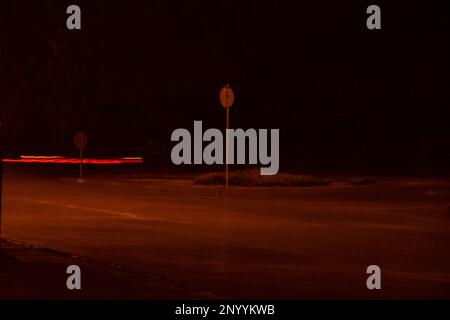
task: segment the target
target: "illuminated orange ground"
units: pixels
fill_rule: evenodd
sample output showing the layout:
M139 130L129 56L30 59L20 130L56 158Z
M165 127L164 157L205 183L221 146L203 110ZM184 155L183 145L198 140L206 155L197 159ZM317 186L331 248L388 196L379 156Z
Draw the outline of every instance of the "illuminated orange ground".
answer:
M216 295L241 299L448 299L450 295L450 226L448 214L450 187L447 183L427 179L412 183L399 180L370 186L291 188L253 188L231 187L227 193L222 193L214 187L201 187L175 179L157 179L152 183L136 183L111 177L91 183L79 183L74 179L60 179L66 171L55 177L58 167L41 166L32 175L26 165L5 164L3 173L2 234L5 239L18 240L39 247L54 249L163 276L181 283L190 283ZM366 285L366 267L373 264L380 265L382 272L382 291L368 291ZM98 275L83 269L85 276L94 278ZM17 292L21 287L16 285L4 289ZM111 283L110 291L121 290ZM64 287L66 275L63 269L62 274ZM148 292L158 298L159 292Z

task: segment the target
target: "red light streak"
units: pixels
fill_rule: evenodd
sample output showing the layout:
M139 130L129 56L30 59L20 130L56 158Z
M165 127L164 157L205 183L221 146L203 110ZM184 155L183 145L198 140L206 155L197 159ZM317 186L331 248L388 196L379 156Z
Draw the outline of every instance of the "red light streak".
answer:
M63 164L80 164L80 158L67 158L56 156L23 156L19 159L3 159L2 161L6 163L40 163ZM107 159L84 158L83 161L84 164L107 165L128 164L132 164L143 163L142 158L136 157L131 158Z

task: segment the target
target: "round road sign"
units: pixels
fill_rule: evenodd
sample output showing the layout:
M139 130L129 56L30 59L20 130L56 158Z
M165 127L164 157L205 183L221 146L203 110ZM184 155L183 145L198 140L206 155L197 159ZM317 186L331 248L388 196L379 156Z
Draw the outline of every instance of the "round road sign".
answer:
M85 149L87 144L88 139L86 134L83 132L79 132L75 135L74 139L75 147L76 145L77 149L82 150L80 149Z
M234 101L234 93L229 84L228 84L222 88L220 92L220 101L223 107L225 108L229 108L233 105Z

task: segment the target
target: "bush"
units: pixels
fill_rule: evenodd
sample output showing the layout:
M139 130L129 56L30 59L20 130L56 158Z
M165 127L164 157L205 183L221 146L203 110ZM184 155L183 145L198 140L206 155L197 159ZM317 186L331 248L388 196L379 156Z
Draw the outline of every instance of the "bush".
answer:
M239 171L233 171L229 173L229 185L244 186L274 186L297 187L306 187L327 186L331 184L330 180L325 179L312 176L302 175L283 174L283 173L271 176L261 176L259 170L241 170ZM221 172L210 173L202 174L194 180L194 184L205 185L225 185L225 173Z

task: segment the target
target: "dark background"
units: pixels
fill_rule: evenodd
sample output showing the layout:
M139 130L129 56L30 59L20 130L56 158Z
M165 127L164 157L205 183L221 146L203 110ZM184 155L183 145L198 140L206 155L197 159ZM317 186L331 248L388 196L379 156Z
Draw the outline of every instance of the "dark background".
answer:
M235 128L280 128L281 170L300 171L364 172L398 174L441 174L450 170L449 90L450 86L449 58L450 8L449 1L263 1L125 1L1 0L0 29L1 56L0 67L0 130L2 147L8 155L33 154L74 154L73 134L82 129L89 135L89 156L145 155L155 164L170 166L171 132L180 126L191 130L194 120L203 120L204 127L224 128L226 111L219 105L218 94L223 84L230 83L236 94L236 101L231 111L231 126ZM72 31L66 28L66 7L77 3L82 9L82 30ZM382 30L371 31L366 28L366 7L372 4L380 5L382 12Z

